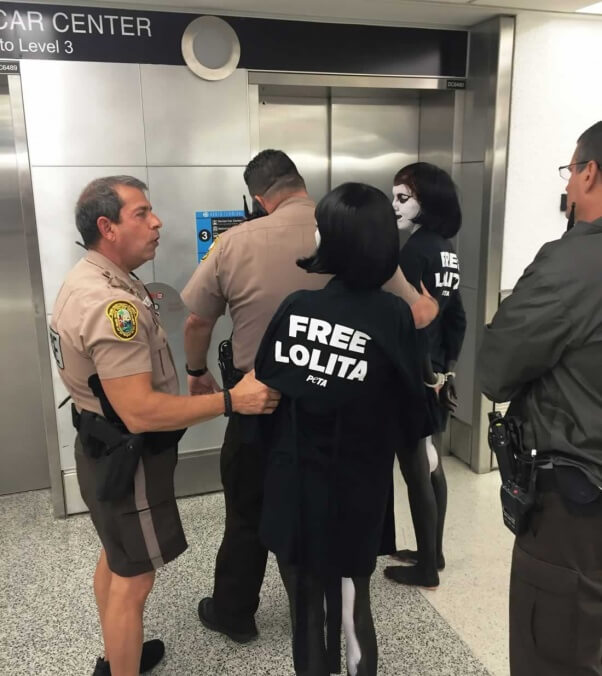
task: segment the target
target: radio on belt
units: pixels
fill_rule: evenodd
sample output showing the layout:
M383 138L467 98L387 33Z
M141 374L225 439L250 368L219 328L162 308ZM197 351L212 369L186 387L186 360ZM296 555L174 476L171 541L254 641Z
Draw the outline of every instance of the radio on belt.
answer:
M535 504L536 450L529 456L523 451L521 426L520 421L511 416L502 417L500 411L495 411L488 414L490 422L488 436L489 446L496 456L502 480L502 485L500 491L504 524L516 535L524 533L527 529L531 512Z

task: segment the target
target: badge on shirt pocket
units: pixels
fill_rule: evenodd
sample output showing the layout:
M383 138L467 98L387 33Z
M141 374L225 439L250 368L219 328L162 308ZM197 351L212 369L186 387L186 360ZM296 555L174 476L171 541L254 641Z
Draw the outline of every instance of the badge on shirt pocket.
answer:
M127 301L118 300L111 303L107 306L106 313L112 325L113 331L117 337L123 340L130 340L136 336L138 327L137 319L138 315L138 310L133 304Z

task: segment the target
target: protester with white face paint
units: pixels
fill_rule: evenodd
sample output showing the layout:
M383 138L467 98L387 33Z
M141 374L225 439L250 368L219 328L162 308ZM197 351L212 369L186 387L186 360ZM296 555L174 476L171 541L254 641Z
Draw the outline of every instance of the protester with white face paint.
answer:
M394 185L392 190L393 194L393 207L396 214L398 227L399 231L409 231L411 234L417 230L419 226L413 221L420 214L420 205L412 193L412 190L404 184Z
M265 545L276 555L291 607L295 671L298 676L323 676L340 672L340 637L342 624L346 638L348 675L353 676L377 676L377 641L370 608L369 585L378 554L394 552L392 496L392 472L396 450L405 443L414 447L429 430L421 364L423 349L408 306L380 288L398 267L398 237L396 219L387 197L378 189L362 184L346 183L325 196L316 207L318 251L297 264L309 272L334 276L322 291L297 291L283 302L267 329L255 362L257 379L271 386L276 382L283 396L270 436L260 534Z
M436 436L423 439L417 453L407 449L399 449L398 458L407 486L418 549L397 551L394 557L411 566L389 566L384 574L399 583L433 588L439 585L438 571L445 567L442 543L447 501L447 485L440 459L441 434L445 429L449 415L456 408L455 367L465 334L466 318L459 291L460 273L458 258L450 241L459 231L461 224L461 212L453 180L445 171L429 163L415 163L402 168L394 178L393 205L398 221L398 228L411 234L400 252L400 265L409 282L419 289L422 282L439 303L440 313L431 325L424 330L428 338L430 361L427 371L428 389Z

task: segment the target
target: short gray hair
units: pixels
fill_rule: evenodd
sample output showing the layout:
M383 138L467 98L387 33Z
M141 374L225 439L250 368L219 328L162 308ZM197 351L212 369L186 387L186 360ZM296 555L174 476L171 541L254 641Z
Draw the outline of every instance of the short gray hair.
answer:
M584 164L593 160L602 168L602 121L599 121L582 133L577 142L576 162ZM577 168L580 173L586 166L581 166Z
M97 225L98 218L105 217L114 222L119 222L121 209L124 205L115 188L121 185L136 188L144 191L148 190L147 185L137 178L126 175L105 177L96 179L87 185L82 192L77 202L75 212L76 226L82 237L83 243L87 248L95 244L100 238L100 232Z

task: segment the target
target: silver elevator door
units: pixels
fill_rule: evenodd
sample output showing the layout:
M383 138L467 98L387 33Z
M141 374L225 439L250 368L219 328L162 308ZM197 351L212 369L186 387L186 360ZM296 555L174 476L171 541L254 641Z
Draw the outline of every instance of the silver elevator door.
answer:
M420 101L416 91L277 86L261 86L259 93L259 141L261 149L272 148L284 150L295 162L305 179L310 196L317 201L329 190L344 182L353 181L370 183L389 195L394 174L403 166L418 159L419 145Z
M27 245L23 221L13 123L7 75L0 75L0 309L2 316L0 329L0 495L48 487L50 485L42 402L35 321L35 310L27 254Z

